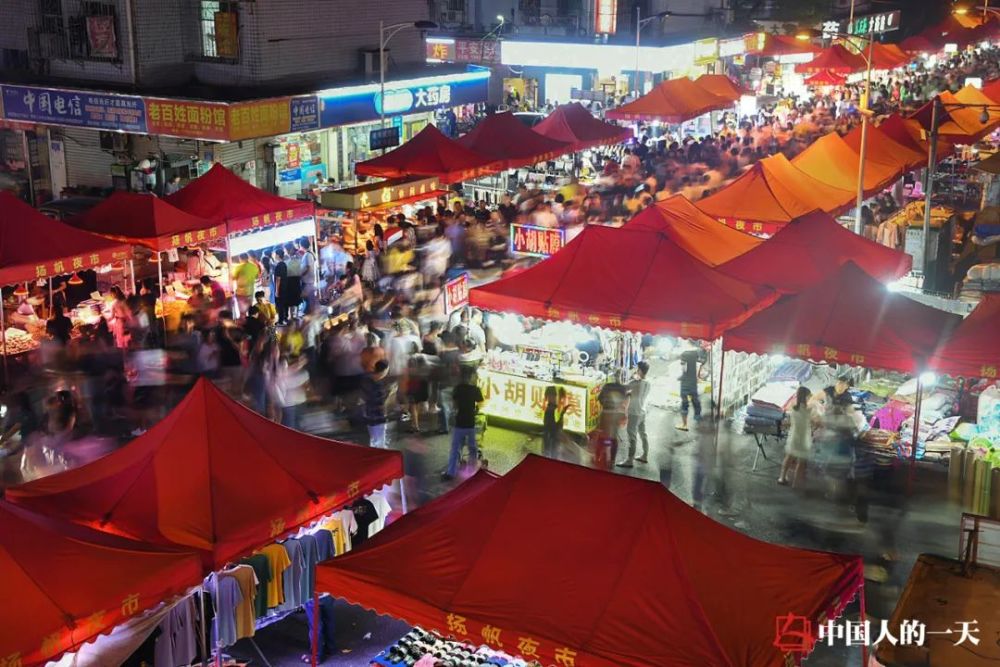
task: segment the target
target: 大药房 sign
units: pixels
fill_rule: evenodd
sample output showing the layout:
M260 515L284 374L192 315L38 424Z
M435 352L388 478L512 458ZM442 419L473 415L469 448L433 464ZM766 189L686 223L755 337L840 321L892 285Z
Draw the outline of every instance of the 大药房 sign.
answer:
M372 88L364 87L356 92L346 91L320 97L319 119L321 127L329 127L375 120L383 113L388 116L432 111L437 109L481 102L487 100L489 72L476 72L456 75L452 77L437 77L419 85L395 88L387 85L384 102L377 86Z
M545 257L552 255L565 245L565 232L561 229L519 224L514 223L510 228L510 248L512 253Z
M469 278L468 273L462 273L461 275L445 283L445 313L449 314L469 303Z

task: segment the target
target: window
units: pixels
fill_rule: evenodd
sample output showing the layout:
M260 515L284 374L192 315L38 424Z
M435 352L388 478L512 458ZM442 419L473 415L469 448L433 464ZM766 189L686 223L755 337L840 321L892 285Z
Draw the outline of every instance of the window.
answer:
M114 4L107 2L84 1L79 4L78 13L69 16L65 15L60 0L39 0L39 24L37 32L40 52L49 57L115 61L119 60L119 49L117 39L117 18Z
M200 25L202 49L202 55L207 58L234 59L238 57L239 44L238 33L238 0L200 0Z

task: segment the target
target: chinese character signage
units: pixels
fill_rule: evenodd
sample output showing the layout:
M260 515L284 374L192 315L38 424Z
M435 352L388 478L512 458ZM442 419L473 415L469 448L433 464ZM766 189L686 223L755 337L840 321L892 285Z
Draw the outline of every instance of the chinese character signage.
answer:
M617 0L596 0L595 7L595 17L594 32L600 34L616 34L617 22L618 4Z
M518 224L511 224L510 233L510 248L512 253L544 257L550 256L562 248L565 244L565 232L561 229Z
M370 131L369 144L369 149L373 151L398 146L400 143L400 128L394 125L388 127L375 129Z
M745 39L744 37L719 40L718 45L718 54L719 58L731 57L746 54L747 51Z
M432 198L440 194L438 178L434 177L425 178L401 178L369 183L336 191L329 191L321 193L321 206L337 210L364 210L403 201L414 201L421 197Z
M859 35L880 34L899 29L900 25L901 13L899 9L866 16L855 17L853 21L843 21L840 32L850 35ZM824 23L824 33L828 32Z
M479 384L485 399L481 412L488 416L529 424L543 425L545 389L552 384L537 379L511 375L482 368L478 374ZM564 418L564 426L567 431L578 433L588 433L593 427L593 420L599 411L595 409L599 386L595 385L590 388L570 385L560 385L565 387L569 403Z
M426 60L434 62L456 62L456 40L448 38L447 39L437 38L427 38L425 45Z
M379 89L363 89L358 92L337 93L320 98L319 119L321 127L330 127L379 119L383 108L386 115L417 113L448 107L483 102L487 100L489 76L488 70L448 77L440 77L433 83L403 88L392 88L391 84L386 87L384 105Z
M290 122L290 100L286 98L264 100L245 103L230 106L229 113L229 141L235 141L258 137L283 134L289 132Z
M319 129L319 104L317 96L293 97L290 102L290 131L295 132Z
M191 102L178 100L146 99L147 122L149 133L173 136L225 141L229 138L228 114L229 105L222 103L200 102Z
M83 127L104 130L117 130L140 133L147 132L145 108L143 99L139 97L33 87L1 85L4 117L11 120L25 121L56 125Z
M430 62L452 62L487 65L500 64L501 60L501 41L494 39L487 40L477 39L428 38L425 43L425 50L426 60Z
M237 58L239 49L238 22L238 15L234 12L215 12L214 18L216 55L220 58Z
M467 273L463 273L458 277L450 280L445 283L445 311L447 315L469 303L469 278Z
M718 221L724 224L739 231L756 236L765 237L769 237L775 234L783 225L772 222L757 221L731 217L720 217Z

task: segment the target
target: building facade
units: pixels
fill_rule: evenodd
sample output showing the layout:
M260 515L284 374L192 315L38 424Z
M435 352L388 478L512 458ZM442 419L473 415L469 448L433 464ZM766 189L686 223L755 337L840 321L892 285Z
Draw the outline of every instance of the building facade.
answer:
M183 0L4 0L0 5L0 84L3 93L0 186L18 190L38 203L68 188L137 188L153 182L154 190L173 175L193 176L219 161L255 184L293 195L315 178L349 181L354 162L370 156L369 131L383 123L399 127L402 141L432 119L434 112L455 105L485 101L487 72L466 72L463 67L430 67L425 64L423 35L412 23L429 20L429 4L411 0L327 1ZM380 102L378 49L381 25L409 24L392 37L385 50L386 104Z

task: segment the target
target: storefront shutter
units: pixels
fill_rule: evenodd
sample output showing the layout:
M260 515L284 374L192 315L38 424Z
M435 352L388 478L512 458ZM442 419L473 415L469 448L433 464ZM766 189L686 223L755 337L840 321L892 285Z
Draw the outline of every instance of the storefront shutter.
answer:
M92 130L65 128L59 132L64 138L67 175L67 184L72 187L77 186L108 188L112 186L111 166L117 163L116 157L110 152L102 149L100 145L100 132Z

